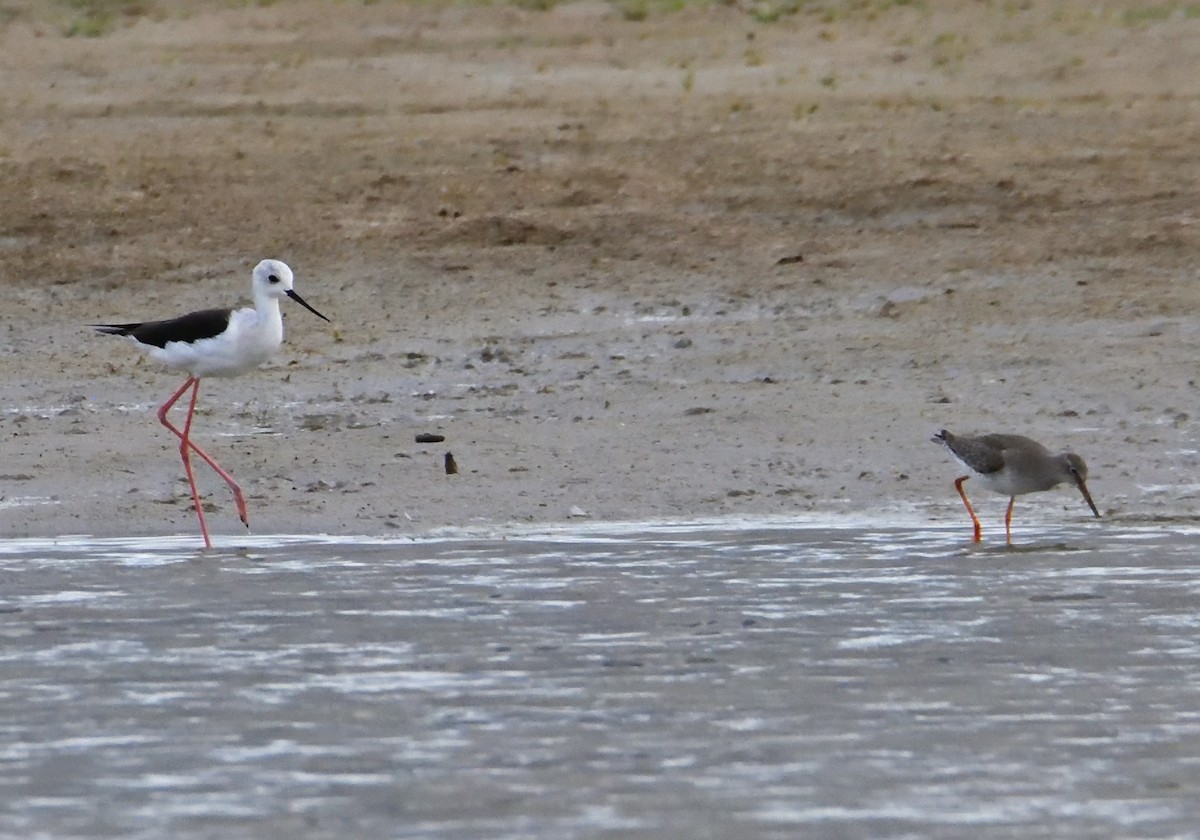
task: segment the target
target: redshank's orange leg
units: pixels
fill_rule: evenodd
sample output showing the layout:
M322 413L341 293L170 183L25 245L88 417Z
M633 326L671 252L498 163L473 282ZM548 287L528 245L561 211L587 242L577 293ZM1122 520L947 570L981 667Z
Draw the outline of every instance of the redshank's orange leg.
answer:
M981 542L981 524L966 495L962 485L970 476L962 476L955 480L955 486L972 520L974 529L973 542L977 543Z
M1006 529L1006 540L1008 545L1012 545L1011 532L1011 523L1015 496L1011 496L1009 504L1007 509L1005 521Z
M222 469L217 462L190 439L190 430L198 393L199 378L190 377L184 384L158 411L158 417L161 423L181 439L180 451L192 490L193 500L205 539L207 547L211 547L188 454L188 449L192 450L220 475L230 488L234 495L239 518L249 528L247 507L242 489L229 473ZM182 431L172 424L167 417L168 412L189 387L192 387L192 395L185 426Z

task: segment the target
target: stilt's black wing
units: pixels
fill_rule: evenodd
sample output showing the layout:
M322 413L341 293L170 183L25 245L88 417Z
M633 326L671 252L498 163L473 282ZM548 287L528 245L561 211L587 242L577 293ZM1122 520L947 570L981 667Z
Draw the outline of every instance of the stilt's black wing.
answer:
M167 342L177 341L191 343L207 338L212 338L223 332L228 326L232 312L230 309L211 309L193 312L177 318L150 322L113 325L94 325L101 333L132 337L141 344L163 348Z

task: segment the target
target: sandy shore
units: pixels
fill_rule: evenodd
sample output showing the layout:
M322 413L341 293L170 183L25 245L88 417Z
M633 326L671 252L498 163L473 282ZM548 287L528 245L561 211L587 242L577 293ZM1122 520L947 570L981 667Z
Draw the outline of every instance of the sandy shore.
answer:
M6 314L0 358L0 534L184 534L196 528L178 455L152 411L183 380L86 325L160 317L247 300L250 267L267 255L290 262L301 294L334 321L332 327L293 306L279 363L242 379L204 381L196 436L246 487L255 532L403 533L504 522L870 511L961 519L953 462L927 439L937 429L1022 432L1086 457L1095 500L1110 519L1192 519L1196 484L1197 190L1200 180L1199 19L1095 11L1092 4L1041 4L1022 12L971 3L759 20L727 6L631 20L609 4L576 2L548 11L378 4L148 5L91 37L65 37L66 6L18 6L0 32L0 184L0 289ZM1019 517L1087 518L1082 500L1065 489L1020 503ZM213 534L240 531L225 485L202 474ZM994 534L1005 500L981 497L981 512ZM445 435L444 444L415 444L425 431ZM442 471L449 450L461 473Z

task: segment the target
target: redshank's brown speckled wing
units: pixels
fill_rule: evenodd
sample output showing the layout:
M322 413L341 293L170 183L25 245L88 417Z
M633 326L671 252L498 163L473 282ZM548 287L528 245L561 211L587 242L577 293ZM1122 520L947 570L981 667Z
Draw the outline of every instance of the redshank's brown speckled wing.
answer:
M1003 449L1006 448L1004 439L1015 436L1001 435L987 435L980 437L956 436L948 432L943 432L941 438L953 454L971 469L982 475L998 472L1004 465Z

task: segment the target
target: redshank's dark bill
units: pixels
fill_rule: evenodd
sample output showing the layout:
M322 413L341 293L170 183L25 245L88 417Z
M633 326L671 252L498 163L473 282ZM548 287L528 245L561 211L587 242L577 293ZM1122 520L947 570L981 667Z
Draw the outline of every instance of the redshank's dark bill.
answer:
M942 430L931 439L945 446L955 458L967 468L970 473L955 480L955 486L972 519L974 531L973 542L981 542L981 525L963 489L963 483L970 477L976 478L985 488L1010 497L1005 519L1007 543L1011 544L1011 521L1015 496L1052 489L1062 483L1075 484L1095 516L1100 514L1086 486L1087 468L1082 458L1073 453L1052 454L1041 444L1025 436L1006 434L989 434L977 436L961 436Z

